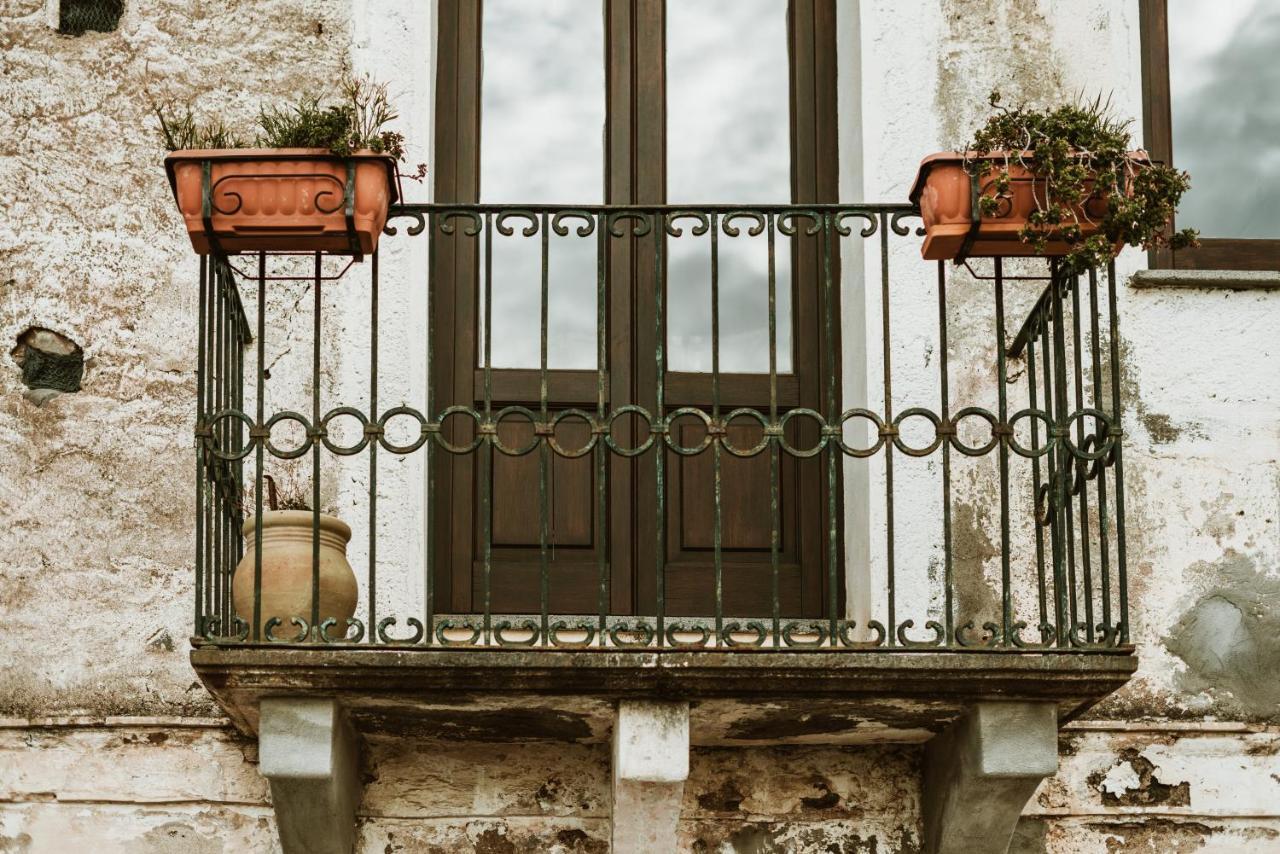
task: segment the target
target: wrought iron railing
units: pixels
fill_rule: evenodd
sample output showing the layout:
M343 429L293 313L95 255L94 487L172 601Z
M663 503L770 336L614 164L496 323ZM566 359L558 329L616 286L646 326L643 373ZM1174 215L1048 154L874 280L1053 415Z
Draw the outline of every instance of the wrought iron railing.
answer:
M310 303L310 377L298 377L312 411L266 411L264 381L271 370L265 345L280 319L271 316L270 256L201 259L197 413L195 643L217 645L285 644L435 648L445 646L1106 651L1128 647L1115 268L1073 275L1054 261L982 259L983 271L920 261L910 205L741 206L742 207L403 205L394 209L386 243L427 240L430 266L422 328L427 332L425 407L379 405L420 390L387 388L379 372L379 272L377 254L368 260L367 409L349 402L322 408L324 258L304 264ZM310 612L264 621L258 580L252 613L236 613L231 590L245 519L260 518L271 497L264 477L276 459L309 458L315 508L327 473L367 456L360 604L346 627L320 613L318 593ZM646 603L617 608L607 550L600 547L592 588L595 612L552 614L548 474L555 458L589 458L594 472L589 514L600 540L608 540L608 484L615 460L648 468L655 484L654 595ZM746 234L767 243L768 393L757 405L728 409L720 365L717 241ZM488 343L491 342L491 246L519 230L541 240L538 395L526 405L500 405ZM595 304L581 307L597 319L594 406L555 405L549 391L557 373L548 366L549 236L570 234L595 241ZM666 311L663 306L669 247L685 236L708 236L712 367L706 404L673 407L667 401ZM707 614L679 615L667 612L665 474L672 456L709 455L714 601ZM495 456L537 453L539 482L527 484L539 514L538 600L524 614L497 613L492 606L492 471ZM770 461L769 605L765 612L733 613L734 572L725 572L720 534L725 523L722 460L763 455ZM821 467L821 600L818 613L797 614L780 600L780 467L788 457ZM388 456L424 455L427 495L421 566L396 568L421 578L419 601L396 601L379 560L379 472ZM473 606L461 613L435 596L443 560L432 541L450 505L433 491L436 475L451 458L472 457L485 474L476 478L479 575ZM654 275L652 399L610 399L610 348L607 345L610 290L620 285L613 253L630 246L625 276ZM445 399L436 387L440 352L451 331L440 328L441 252L465 253L479 302L475 399ZM778 268L810 252L788 287L818 289L821 378L814 406L779 394ZM842 347L864 346L868 377L864 400L853 394L842 349L838 300L853 305L851 284L866 280L867 341L845 331ZM993 521L975 532L995 547L977 558L957 542L956 511L962 498L971 529L975 512ZM924 338L931 350L905 386L895 363L902 362L904 333ZM514 418L532 424L530 438L520 448L502 440L500 423ZM913 295L906 331L891 323L898 289ZM678 418L702 423L700 441L684 446L673 427ZM585 442L568 447L559 430L568 419L587 426ZM845 505L861 504L866 522L858 529L845 522ZM753 425L749 443L734 444L730 423ZM360 426L343 442L331 426L343 417ZM984 466L957 480L957 464L972 457ZM972 605L974 585L988 584L987 608ZM277 436L291 423L302 435L288 448ZM1021 326L1007 323L1007 305L1021 304ZM861 557L849 557L849 538L859 538Z

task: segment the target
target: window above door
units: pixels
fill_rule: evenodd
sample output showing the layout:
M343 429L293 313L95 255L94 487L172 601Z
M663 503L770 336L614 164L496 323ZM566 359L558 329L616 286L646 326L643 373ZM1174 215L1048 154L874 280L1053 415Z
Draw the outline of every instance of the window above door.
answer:
M1200 0L1141 0L1145 133L1147 147L1154 158L1190 172L1193 185L1180 206L1176 228L1191 227L1201 231L1201 247L1154 253L1154 265L1165 269L1280 270L1280 207L1274 201L1280 189L1280 97L1280 70L1273 58L1280 41L1280 0L1242 0L1230 3L1207 3Z

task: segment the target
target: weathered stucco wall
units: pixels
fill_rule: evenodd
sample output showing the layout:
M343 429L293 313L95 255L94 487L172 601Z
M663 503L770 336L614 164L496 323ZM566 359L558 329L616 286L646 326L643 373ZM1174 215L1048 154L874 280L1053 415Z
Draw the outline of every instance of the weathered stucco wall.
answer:
M348 64L388 77L402 72L413 139L430 136L430 3L379 6L381 0L129 1L118 33L63 37L48 28L44 0L0 0L0 288L0 340L12 342L34 325L73 339L87 355L83 389L37 405L26 398L15 364L0 372L0 714L18 718L0 732L0 851L61 850L68 840L97 842L96 850L192 851L275 850L274 820L249 746L221 726L150 717L217 714L185 661L190 624L196 268L165 187L145 95L193 97L246 126L263 98L302 93ZM1134 683L1062 737L1062 769L1029 804L1013 851L1272 851L1280 840L1280 391L1276 387L1280 292L1138 290L1125 284L1120 293L1132 623L1143 666ZM858 128L845 128L864 153L860 181L865 199L901 199L923 153L959 143L980 116L992 84L1014 99L1052 100L1109 91L1120 113L1141 116L1136 0L862 0L859 24L861 78ZM603 851L608 837L608 752L602 746L370 742L361 851ZM913 851L919 838L918 753L910 748L698 749L680 827L683 844L693 851ZM403 358L383 361L385 388L423 390L421 283L425 245L399 241L383 256L383 343ZM421 457L399 461L379 475L392 515L384 520L380 598L411 604L420 593L420 538L386 538L386 530L421 531ZM368 311L359 277L326 293L325 397L360 404ZM960 605L976 615L991 607L996 566L991 472L975 469L955 494L957 535L971 579ZM306 404L309 337L305 287L283 284L271 292L269 310L287 320L270 341L272 406ZM994 362L980 284L952 277L952 365ZM893 345L895 386L929 405L937 396L931 338L904 333ZM932 269L894 279L895 328L935 328ZM937 532L923 525L900 531L899 560L922 590L939 555ZM900 472L898 501L938 509L937 471ZM354 507L366 475L354 467L325 494L331 504ZM878 295L865 294L867 341L878 340ZM89 720L28 723L28 717L86 714ZM1125 280L1145 259L1128 251L1120 263ZM874 465L866 472L870 496L884 494ZM882 556L878 539L868 547L872 581ZM871 503L865 524L877 531L884 511ZM957 396L985 378L958 375ZM874 379L882 368L870 347L865 372ZM909 248L893 264L907 271L915 261Z

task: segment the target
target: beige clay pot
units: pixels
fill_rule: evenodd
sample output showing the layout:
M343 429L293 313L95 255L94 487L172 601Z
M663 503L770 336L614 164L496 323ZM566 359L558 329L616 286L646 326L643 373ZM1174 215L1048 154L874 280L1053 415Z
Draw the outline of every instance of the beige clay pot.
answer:
M305 510L263 510L261 612L264 639L266 623L275 616L281 621L272 631L276 639L296 638L300 630L289 618L299 617L310 625L312 612L313 513ZM349 526L336 517L320 514L319 519L319 607L320 623L332 617L337 623L328 630L328 638L336 640L345 637L348 619L354 615L358 593L357 581L346 556L346 545L352 536ZM233 577L232 590L235 609L240 617L251 624L254 609L255 523L251 515L243 527L246 549Z

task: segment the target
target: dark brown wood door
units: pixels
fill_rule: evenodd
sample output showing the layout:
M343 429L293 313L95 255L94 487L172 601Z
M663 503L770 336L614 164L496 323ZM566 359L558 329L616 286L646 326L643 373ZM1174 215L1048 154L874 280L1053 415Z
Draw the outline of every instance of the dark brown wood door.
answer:
M724 52L743 51L743 38L776 39L770 60L709 69L703 95L689 84L673 94L670 81L690 78L700 46L684 35L716 33L716 21L698 21L659 0L603 0L601 18L567 23L537 5L505 0L441 0L434 197L441 202L531 202L634 204L835 202L836 198L834 3L829 0L745 0L722 29ZM437 596L458 612L514 613L538 612L545 598L551 613L594 613L604 592L611 614L655 613L661 565L667 614L708 616L715 612L715 459L711 449L690 457L666 450L662 554L659 550L656 449L635 458L560 457L543 446L523 456L490 453L484 446L472 455L437 455L435 500L450 510L436 515ZM454 402L483 408L487 381L494 413L513 406L539 414L543 402L540 366L547 361L546 412L611 410L633 402L653 411L657 394L655 256L652 238L607 239L604 306L596 305L594 246L550 246L550 292L577 286L560 310L548 299L548 343L538 341L540 302L537 255L521 252L488 221L482 234L437 244L437 328L453 336L448 352L436 347L437 409ZM772 611L771 542L774 468L768 452L745 458L719 453L721 558L725 615L754 617ZM719 170L728 182L694 198L706 151L680 142L697 138L697 100L752 74L778 75L770 106L782 126L770 193L741 178L751 164ZM776 393L780 413L797 405L822 410L824 384L818 240L777 238L779 303ZM785 616L823 616L827 517L822 462L781 455L777 462L780 602ZM763 313L746 322L726 308L759 299L764 282L748 270L750 249L726 244L720 248L720 414L745 406L769 414L770 382L764 344L727 344L764 329ZM665 413L689 406L712 412L713 381L697 322L710 320L682 303L699 284L697 255L708 250L665 240ZM530 192L531 156L554 157L558 150L576 161L598 157L600 184L592 197L579 161L549 175L544 198L510 197L503 182ZM594 143L582 131L570 140L563 125L538 142L537 118L520 94L552 104L572 100L579 132L599 116L602 132ZM512 408L497 430L503 445L518 449L533 443L533 425ZM762 434L758 422L742 417L727 425L728 441L741 448L756 445ZM671 424L674 442L700 446L707 432L701 418L683 417ZM590 437L584 422L567 417L555 432L561 447L580 448ZM818 432L799 418L787 431L793 447L813 446ZM597 307L605 312L605 372L594 349ZM623 444L635 443L641 423L622 418L615 427ZM599 62L599 112L592 112L593 80L582 60ZM446 432L462 443L474 435L460 418ZM504 318L525 320L525 331L501 328ZM573 51L555 48L555 40L569 37ZM745 156L762 156L760 143Z

